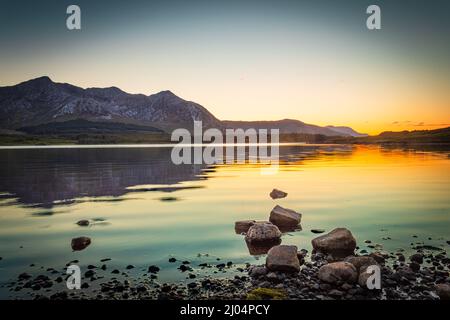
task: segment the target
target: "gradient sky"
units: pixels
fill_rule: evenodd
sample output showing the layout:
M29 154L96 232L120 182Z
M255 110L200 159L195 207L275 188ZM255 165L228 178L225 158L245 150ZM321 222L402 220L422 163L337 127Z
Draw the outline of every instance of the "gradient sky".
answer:
M128 92L149 94L168 89L183 98L200 103L220 119L239 120L269 120L292 118L319 125L349 125L359 131L374 134L384 130L429 129L450 125L450 1L371 1L359 0L349 1L321 0L299 1L244 1L225 0L219 1L98 1L44 1L0 0L0 86L14 84L47 74L56 82L67 82L83 87L103 87L116 86ZM82 31L70 31L65 28L66 9L69 4L79 4L82 12ZM366 28L366 7L377 3L382 9L382 30L370 31Z

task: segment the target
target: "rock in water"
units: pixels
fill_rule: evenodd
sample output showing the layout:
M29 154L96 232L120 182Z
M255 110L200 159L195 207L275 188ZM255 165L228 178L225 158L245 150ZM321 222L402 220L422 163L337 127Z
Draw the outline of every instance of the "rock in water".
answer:
M269 250L268 255L266 261L266 266L270 271L293 272L300 272L300 263L297 256L297 247L290 245L279 245L273 247Z
M442 283L440 284L436 284L435 289L437 294L440 298L442 300L450 300L450 285L448 284Z
M318 237L312 240L312 245L314 250L318 252L331 254L334 257L345 257L353 254L356 247L356 241L352 234L348 229L344 228L337 228L326 234Z
M277 189L273 189L270 194L270 197L273 199L285 198L288 194L287 193Z
M84 237L73 238L71 242L71 246L74 251L80 251L84 249L91 244L91 239L88 237L82 236Z
M284 227L287 226L297 226L300 222L301 218L301 214L298 213L292 210L284 208L280 206L276 205L271 211L269 221L278 226Z
M90 222L89 224L89 220L81 220L77 222L77 225L82 226L89 226Z
M254 220L246 220L242 221L236 221L235 224L235 232L238 234L247 233L250 227L254 225L256 221Z
M326 231L322 229L311 229L311 232L314 233L318 234L323 233Z
M358 278L358 273L356 267L352 264L348 262L333 262L335 263L330 263L323 266L319 269L318 276L319 279L327 283L336 284L340 282L355 283Z
M269 222L257 222L252 226L250 227L245 237L246 241L252 244L266 244L272 242L280 242L281 233L277 226Z
M417 254L413 254L410 258L411 261L414 262L419 263L417 264L422 264L423 262L423 255L419 253L415 253Z
M359 272L362 267L367 266L374 265L378 265L378 262L377 264L376 260L369 256L349 256L344 259L345 262L348 262L354 265L358 271Z

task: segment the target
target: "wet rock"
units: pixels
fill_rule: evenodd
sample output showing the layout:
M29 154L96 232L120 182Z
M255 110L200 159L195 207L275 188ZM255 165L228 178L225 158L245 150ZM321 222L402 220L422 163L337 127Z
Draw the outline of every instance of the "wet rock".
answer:
M249 228L245 238L248 243L256 244L260 244L274 242L280 242L281 233L277 226L269 222L258 222Z
M176 258L172 258L174 257L170 258L169 257L169 262L172 263L176 262L177 261Z
M271 210L269 221L275 225L281 227L287 227L291 226L294 227L299 225L301 218L301 214L298 213L290 209L284 208L278 205L277 205Z
M274 247L269 250L268 255L266 259L266 265L267 269L271 271L292 272L299 272L300 268L300 264L297 255L297 247L289 245L279 245Z
M192 268L186 265L182 264L183 265L180 265L178 269L183 272L190 270L192 270Z
M83 250L91 244L91 240L89 237L81 236L83 237L74 238L72 239L71 244L72 250L76 251L80 251Z
M361 267L365 266L374 265L378 265L378 262L377 264L376 260L369 256L349 256L344 259L345 262L348 262L354 265L359 273Z
M399 253L398 255L397 253L398 261L403 262L407 261L406 260L405 256L403 254Z
M420 270L420 264L416 262L414 262L414 261L410 263L409 266L412 271L417 272Z
M338 298L342 297L344 294L345 293L341 291L336 289L332 289L334 290L331 290L328 294L333 297Z
M268 272L267 268L264 266L253 266L249 271L249 275L254 278L266 275Z
M19 274L18 279L21 280L26 280L31 278L32 276L29 274L24 272L24 273Z
M111 258L106 258L99 260L102 262L106 262L111 260Z
M335 284L342 282L353 283L357 281L358 277L358 273L356 267L352 264L348 262L336 262L330 263L325 265L320 268L318 274L318 278L323 281L328 283Z
M135 268L133 265L129 265L125 268L128 270Z
M383 264L384 262L385 264L385 258L381 253L377 252L373 252L368 255L373 258L373 259L379 263Z
M326 231L323 229L311 229L311 232L317 234L323 233Z
M121 273L120 272L119 270L115 269L110 273L117 274Z
M247 232L251 226L252 226L257 222L254 220L245 220L241 221L236 221L235 224L235 230L236 234L240 234L247 233Z
M89 278L93 276L94 276L95 272L93 270L89 270L87 271L86 271L84 276L87 278Z
M158 273L160 270L160 268L154 265L150 266L149 265L148 272L151 273Z
M81 220L77 222L77 225L82 226L89 226L90 223L89 220Z
M275 199L284 198L288 195L287 193L277 189L273 189L270 193L271 194L269 194L272 199Z
M62 292L58 292L50 296L50 300L64 300L68 299L68 293L65 291L60 291Z
M415 254L414 254L410 257L410 261L415 262L419 264L422 264L423 262L423 254L417 253Z
M187 286L189 289L193 289L197 287L199 285L195 282L190 282L192 283L188 283Z
M440 283L442 284L436 284L435 287L436 293L442 301L443 300L450 300L450 285L448 284Z
M333 230L327 234L320 236L312 240L312 245L315 251L324 253L328 253L336 257L345 257L351 255L354 251L356 247L356 240L348 229L344 228L338 228Z

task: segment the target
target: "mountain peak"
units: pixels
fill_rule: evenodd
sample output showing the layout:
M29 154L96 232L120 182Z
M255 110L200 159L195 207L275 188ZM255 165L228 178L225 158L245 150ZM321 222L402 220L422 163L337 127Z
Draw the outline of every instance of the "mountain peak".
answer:
M45 87L51 84L53 84L53 81L47 76L43 76L41 77L40 77L23 82L18 85L18 86L25 87Z
M47 76L42 76L40 77L26 81L26 83L53 83L53 81Z
M162 91L161 91L155 94L155 95L166 96L173 96L177 97L172 91L168 90L164 90Z

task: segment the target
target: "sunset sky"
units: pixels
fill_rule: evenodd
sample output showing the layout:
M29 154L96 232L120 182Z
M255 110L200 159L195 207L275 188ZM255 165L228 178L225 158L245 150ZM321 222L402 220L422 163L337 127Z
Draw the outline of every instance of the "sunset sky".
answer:
M116 86L128 92L150 94L169 89L182 98L200 103L217 117L224 120L271 120L291 118L319 125L348 125L359 131L374 134L384 131L431 129L450 125L450 1L334 1L283 1L237 1L233 0L221 1L36 1L31 4L21 0L0 0L0 86L11 85L46 74L55 82L66 82L83 87L103 87ZM71 4L79 4L82 14L82 31L66 30L66 7ZM371 31L366 28L366 7L371 4L379 4L382 14L382 30Z

